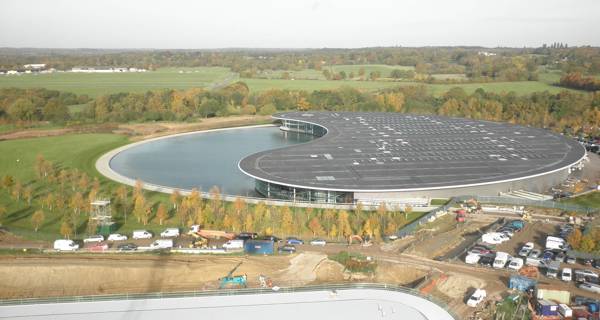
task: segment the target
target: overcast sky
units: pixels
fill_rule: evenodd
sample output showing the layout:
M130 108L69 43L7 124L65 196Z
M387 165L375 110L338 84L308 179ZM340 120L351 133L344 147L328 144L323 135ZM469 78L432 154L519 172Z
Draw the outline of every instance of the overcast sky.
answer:
M236 47L277 48L400 46L474 45L485 46L537 47L544 43L561 42L571 45L589 45L600 46L600 0L359 0L214 0L210 1L192 0L0 0L0 47L91 48L222 48Z

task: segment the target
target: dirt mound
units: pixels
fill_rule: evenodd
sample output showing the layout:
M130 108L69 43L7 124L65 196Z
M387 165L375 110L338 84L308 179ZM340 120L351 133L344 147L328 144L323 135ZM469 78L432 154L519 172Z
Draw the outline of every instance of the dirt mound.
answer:
M336 261L330 260L325 260L319 263L316 269L316 282L338 282L344 280L344 266Z
M453 299L462 299L468 291L474 288L482 288L486 286L486 282L484 280L466 275L453 273L448 273L448 278L436 288L442 293Z
M280 271L276 276L282 284L301 285L309 283L317 279L317 275L316 270L318 265L328 257L324 254L315 252L307 252L299 254L290 260L290 266Z
M376 271L376 276L375 280L378 282L394 284L405 285L410 284L423 277L430 271L426 268L420 268L413 265L405 265L386 262L379 262Z

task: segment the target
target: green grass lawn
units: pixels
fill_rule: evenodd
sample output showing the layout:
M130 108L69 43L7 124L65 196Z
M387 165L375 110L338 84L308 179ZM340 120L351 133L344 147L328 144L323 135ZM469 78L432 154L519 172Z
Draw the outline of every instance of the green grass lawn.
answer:
M94 96L105 94L123 92L144 92L148 90L168 88L175 89L185 89L193 87L209 87L222 83L226 80L233 81L238 79L237 74L231 73L228 68L216 67L201 67L197 68L165 68L144 73L82 74L82 73L26 74L18 76L0 76L0 87L40 87ZM365 81L347 80L343 81L325 80L321 71L307 69L299 71L289 71L295 80L286 80L278 79L285 70L270 71L263 74L269 79L240 79L246 82L253 92L275 89L304 90L309 91L329 89L334 89L344 86L348 86L364 90L373 91L386 88L411 85L426 85L435 95L440 95L457 86L463 87L469 93L481 88L487 91L500 92L514 91L518 94L525 94L537 91L547 91L555 93L566 89L552 86L560 78L560 74L556 72L541 72L539 81L500 82L457 84L425 84L410 81L394 82L389 79L382 79L378 81ZM365 68L366 77L372 71L380 71L383 78L388 77L390 72L395 69L411 69L411 67L378 65L340 65L331 67L335 72L344 71L348 74L353 71L357 77L359 68ZM72 106L69 111L75 113L81 110L83 106ZM459 77L459 75L436 75L436 77Z
M78 94L86 94L93 96L103 94L125 92L144 92L149 90L165 88L178 89L184 89L194 87L206 87L214 83L219 83L231 75L229 68L213 67L202 67L198 68L165 68L154 71L150 71L143 73L122 73L90 74L65 72L49 74L25 74L17 76L0 76L0 87L43 87L49 89L72 92Z
M600 192L596 191L585 195L561 201L561 202L565 203L574 204L587 207L600 208Z

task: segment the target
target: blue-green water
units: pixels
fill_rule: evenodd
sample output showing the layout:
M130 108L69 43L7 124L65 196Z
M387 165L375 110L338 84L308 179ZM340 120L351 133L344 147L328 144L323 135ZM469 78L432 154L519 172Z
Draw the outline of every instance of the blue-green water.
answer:
M187 189L198 188L203 191L207 191L214 186L221 188L222 193L232 195L255 196L253 179L242 173L237 166L239 160L250 154L265 150L278 148L311 140L312 136L304 134L292 133L284 133L276 127L260 127L258 128L244 128L179 136L164 139L150 142L133 147L118 154L110 161L110 167L115 171L125 176L135 179L139 179L145 182L159 185Z

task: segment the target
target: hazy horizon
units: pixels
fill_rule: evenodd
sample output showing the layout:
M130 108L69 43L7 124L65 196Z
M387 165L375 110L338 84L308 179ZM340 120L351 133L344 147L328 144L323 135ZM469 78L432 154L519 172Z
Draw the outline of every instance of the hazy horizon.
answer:
M394 1L390 0L348 1L321 0L317 1L231 0L204 2L175 1L59 0L52 1L34 0L5 0L0 3L0 8L5 14L0 21L0 47L19 48L76 49L297 49L387 47L397 46L410 47L464 46L499 47L538 47L545 43L561 42L573 46L600 46L600 38L596 34L600 27L600 1L584 0L569 2L555 0L505 1L501 4L471 0L455 2L424 0Z

